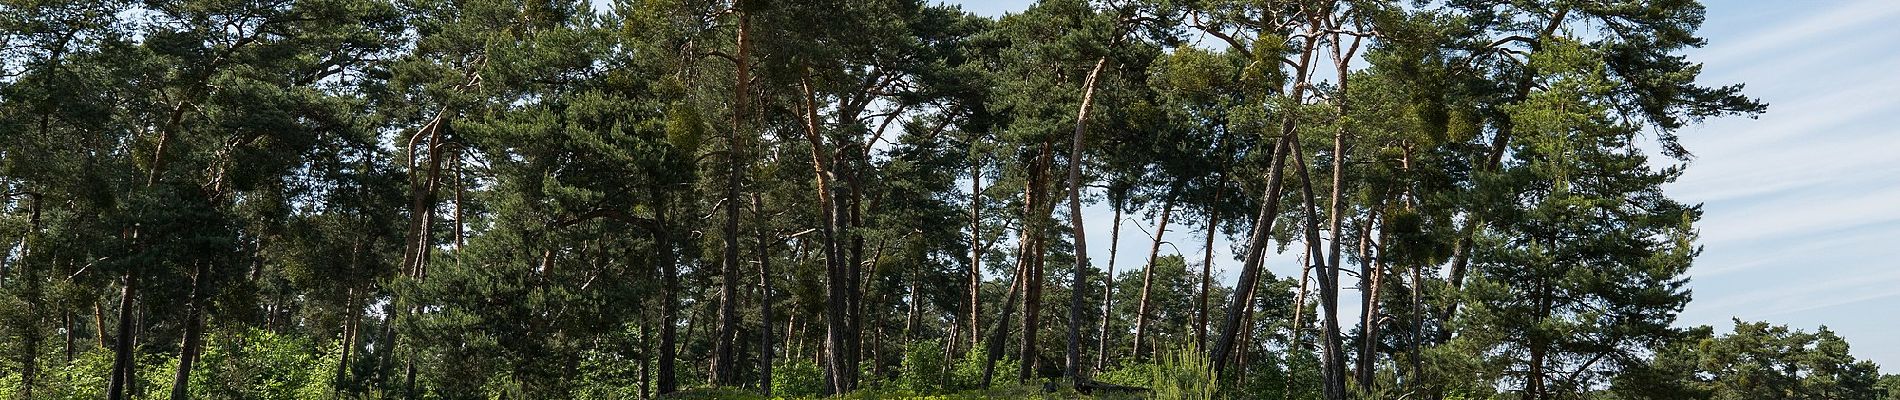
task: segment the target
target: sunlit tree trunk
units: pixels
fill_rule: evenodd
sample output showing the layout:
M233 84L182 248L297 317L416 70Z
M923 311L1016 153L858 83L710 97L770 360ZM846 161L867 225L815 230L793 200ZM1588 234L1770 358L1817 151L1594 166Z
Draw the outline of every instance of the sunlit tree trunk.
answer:
M1083 315L1084 302L1083 289L1086 285L1086 272L1089 264L1086 247L1086 234L1083 218L1080 192L1083 185L1081 172L1085 150L1086 123L1089 113L1097 80L1106 62L1106 56L1098 60L1085 81L1082 101L1078 109L1069 162L1068 180L1070 215L1074 245L1075 261L1072 273L1071 299L1064 376L1072 380L1079 377L1082 347L1080 335Z

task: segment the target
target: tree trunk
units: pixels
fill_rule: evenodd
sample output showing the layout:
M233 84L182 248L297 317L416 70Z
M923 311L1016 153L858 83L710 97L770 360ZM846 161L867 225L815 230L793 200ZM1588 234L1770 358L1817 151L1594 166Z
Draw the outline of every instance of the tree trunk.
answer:
M718 311L719 324L716 332L712 379L714 386L727 386L734 383L735 363L734 345L737 326L737 293L739 277L739 215L740 189L743 179L742 131L749 80L749 16L740 9L738 15L736 71L732 120L727 139L727 174L724 207L725 219L723 228L724 246L721 269L720 307Z
M112 377L106 384L106 398L113 400L121 400L129 397L125 391L126 386L131 384L127 380L133 367L131 356L131 336L133 328L133 319L131 298L137 294L137 276L132 273L125 273L125 283L120 290L120 318L118 318L118 335L112 342Z
M172 400L185 400L191 397L189 393L190 376L201 346L201 334L203 323L202 289L205 270L204 261L194 262L193 276L187 302L187 317L185 323L185 330L177 359L178 361L171 393Z
M43 195L36 193L30 193L29 218L29 230L23 244L24 253L20 258L20 279L24 280L23 296L27 307L20 331L21 335L20 394L23 399L34 399L33 391L39 370L38 360L40 343L42 338L39 324L43 310L42 284L37 265L42 261L50 261L49 257L42 256L42 211ZM45 134L47 121L44 115L41 120L41 132ZM70 332L69 330L68 351L70 355ZM0 255L0 259L4 259L6 255ZM6 278L0 274L0 280Z
M1150 310L1150 296L1152 285L1152 275L1158 258L1159 248L1163 241L1175 204L1176 197L1179 187L1175 186L1169 190L1164 201L1164 207L1161 213L1149 255L1143 271L1142 287L1139 294L1135 327L1132 350L1132 355L1138 360L1143 359L1142 352Z
M654 357L648 338L651 327L646 310L643 306L639 313L639 329L638 344L640 352L639 368L640 372L639 383L639 398L644 400L649 398L651 385L651 362Z
M1211 270L1214 252L1214 242L1219 226L1221 214L1217 208L1225 192L1224 177L1224 171L1217 180L1217 188L1213 201L1214 206L1209 208L1209 220L1204 241L1204 254L1201 271L1201 277L1197 303L1195 337L1194 347L1198 351L1206 351L1209 320L1209 296L1212 283Z
M1026 255L1029 259L1028 276L1024 278L1023 331L1019 348L1019 380L1025 381L1031 378L1039 360L1037 348L1042 301L1042 290L1046 277L1044 270L1046 255L1047 234L1046 230L1053 207L1053 199L1049 195L1051 188L1053 156L1052 142L1046 141L1041 145L1039 158L1035 163L1035 176L1030 184L1030 197L1034 200L1026 205L1031 214L1025 217L1034 223L1027 223L1024 234L1031 239L1032 248Z
M1110 252L1104 285L1102 316L1097 346L1098 358L1096 365L1096 371L1105 370L1109 357L1108 344L1110 340L1110 327L1112 319L1113 294L1116 282L1115 271L1115 266L1118 249L1119 233L1122 222L1123 204L1126 196L1125 192L1117 194L1115 189L1110 189L1111 205L1113 209L1114 219L1111 230L1110 243Z
M655 244L660 256L655 258L658 263L662 280L660 297L661 307L659 326L659 347L657 365L658 370L657 383L657 395L668 395L678 390L676 375L675 361L677 357L677 329L679 294L679 273L670 231L670 224L663 212L656 212ZM665 210L664 199L655 210Z
M118 329L119 334L114 347L114 363L107 390L108 400L121 400L129 397L135 379L136 361L133 354L136 330L134 307L138 283L137 266L128 266L122 277L123 285L121 293ZM157 145L154 150L145 185L148 189L157 187L167 160L165 156L173 136L173 131L181 122L184 115L185 104L174 105L169 120L160 131ZM141 251L147 246L136 225L130 234Z
M1290 342L1286 361L1287 365L1292 365L1294 358L1294 351L1304 351L1302 338L1305 328L1303 318L1306 311L1306 303L1309 293L1309 283L1313 266L1309 264L1303 268L1300 277L1300 285L1295 298L1292 321L1289 327ZM1292 374L1286 374L1286 386L1291 386ZM1305 260L1310 249L1302 252L1300 259ZM1288 391L1287 396L1288 400L1292 399L1292 393Z
M1272 166L1267 173L1267 187L1260 203L1260 212L1254 213L1254 227L1246 242L1246 254L1241 261L1241 274L1233 292L1233 300L1227 302L1227 316L1220 326L1220 339L1216 339L1210 360L1217 375L1227 370L1227 357L1235 345L1235 336L1241 335L1241 313L1246 313L1254 299L1254 290L1260 286L1260 270L1265 263L1269 246L1267 239L1273 238L1273 225L1281 214L1281 193L1284 189L1284 177L1286 173L1286 159L1292 147L1292 124L1295 120L1289 117L1281 126L1281 138L1273 145ZM1303 90L1295 86L1296 95Z
M94 326L96 339L99 348L106 348L109 344L109 336L106 330L107 323L104 318L103 307L101 303L95 302L93 309Z
M124 281L121 293L119 317L114 350L115 356L107 392L108 399L113 400L129 399L128 389L134 376L133 344L134 328L134 299L137 294L137 276L129 270L123 276Z
M863 327L864 309L867 288L864 282L865 251L862 220L863 190L858 160L846 158L846 154L857 153L841 151L835 154L834 167L841 171L848 196L840 205L839 223L833 234L840 234L849 239L848 261L844 266L845 297L847 316L845 321L847 354L848 359L846 365L850 366L851 380L851 389L855 390L866 351L866 333Z
M1322 329L1322 352L1321 357L1325 391L1329 400L1346 399L1344 357L1340 326L1338 318L1339 269L1337 265L1329 263L1327 259L1337 260L1336 251L1334 256L1326 256L1318 225L1319 214L1308 168L1303 158L1298 139L1294 139L1290 147L1291 153L1301 180L1302 199L1305 210L1307 246L1310 250L1310 259L1315 268L1320 270L1318 274Z
M1021 290L1029 264L1028 260L1029 238L1025 236L1020 239L1021 244L1011 284L1001 309L989 336L989 341L985 349L985 363L981 385L984 388L989 388L994 379L996 365L1005 351L1005 342L1008 334L1010 317L1016 302L1021 295Z
M972 148L970 215L970 256L968 290L968 323L970 346L973 350L980 345L981 338L979 317L981 307L980 296L982 281L982 255L984 247L981 235L981 223L982 181L980 162L974 153L974 144Z
M1373 254L1371 246L1372 227L1380 221L1375 207L1374 214L1368 216L1360 230L1359 258L1361 262L1360 282L1362 289L1360 323L1362 338L1354 373L1357 383L1361 387L1370 387L1372 383L1376 362L1381 325L1379 321L1381 294L1385 268L1382 254Z
M1070 167L1068 173L1071 220L1074 244L1075 262L1072 273L1071 299L1064 376L1072 381L1078 377L1081 360L1081 331L1084 303L1083 289L1086 285L1086 271L1089 263L1086 248L1086 233L1083 219L1080 190L1083 185L1081 173L1085 148L1086 122L1098 76L1105 64L1107 57L1101 57L1085 80L1083 98L1078 110L1070 157Z
M1449 268L1448 284L1453 292L1462 291L1473 245L1472 237L1482 225L1482 215L1467 215L1457 232L1458 238L1454 245L1453 255ZM1501 166L1502 158L1512 138L1514 129L1510 118L1501 118L1498 123L1484 163L1478 166L1478 170L1485 172L1494 172ZM1445 324L1455 318L1460 304L1458 296L1448 296L1444 314L1439 319L1439 331L1436 339L1440 344L1451 339L1451 331L1445 328ZM1533 77L1537 74L1535 67L1528 67L1518 81L1515 93L1509 103L1518 103L1527 97L1534 84ZM1562 25L1570 9L1565 7L1557 10L1541 31L1538 40L1553 35Z
M1046 245L1045 238L1039 236L1034 241L1034 252L1031 257L1028 276L1024 279L1023 314L1023 322L1019 345L1019 360L1018 381L1027 381L1033 376L1039 360L1037 348L1040 324L1042 288L1045 279L1044 268Z
M837 231L845 225L844 207L832 195L832 178L831 155L819 131L815 92L807 76L801 82L804 98L806 137L811 146L814 164L816 191L823 220L820 231L825 253L827 270L826 277L826 359L824 365L827 383L826 394L846 394L856 387L856 337L849 322L851 305L849 292L855 285L855 277L847 273L855 268L846 267Z
M759 264L760 297L759 304L760 311L759 360L759 381L761 393L768 397L772 395L773 363L776 340L774 336L774 306L771 279L772 273L770 261L771 241L766 229L766 216L762 196L755 192L751 194L755 217L755 228L758 239L756 258Z
M347 298L348 310L349 315L345 323L344 331L342 335L341 352L338 365L333 377L333 396L340 396L347 383L351 356L357 341L357 336L361 321L362 307L360 303L361 294L357 288L353 287L348 290Z
M1232 336L1238 332L1238 320L1233 313L1250 304L1254 291L1248 283L1257 279L1267 247L1272 225L1277 216L1286 159L1301 157L1297 151L1297 114L1291 113L1282 118L1280 137L1273 151L1273 165L1269 174L1268 196L1263 200L1262 211L1257 217L1243 264L1240 284L1250 289L1236 291L1234 300L1230 302L1230 314L1225 323L1220 341L1212 358L1217 374L1225 367L1225 360L1232 347ZM1315 27L1309 26L1301 53L1301 61L1295 69L1295 77L1289 90L1290 98L1297 102L1304 98L1310 71L1306 66L1310 65L1318 39ZM1295 326L1295 337L1299 332Z

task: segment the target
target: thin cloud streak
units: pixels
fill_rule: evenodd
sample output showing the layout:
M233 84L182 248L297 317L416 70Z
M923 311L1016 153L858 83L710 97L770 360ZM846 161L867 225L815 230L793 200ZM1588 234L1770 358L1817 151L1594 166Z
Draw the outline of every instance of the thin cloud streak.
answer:
M1709 64L1721 65L1741 62L1775 50L1801 44L1823 42L1829 34L1848 30L1867 24L1891 22L1889 17L1900 13L1900 2L1884 0L1865 0L1836 8L1830 12L1814 15L1776 27L1760 31L1756 34L1742 38L1723 38L1696 59Z

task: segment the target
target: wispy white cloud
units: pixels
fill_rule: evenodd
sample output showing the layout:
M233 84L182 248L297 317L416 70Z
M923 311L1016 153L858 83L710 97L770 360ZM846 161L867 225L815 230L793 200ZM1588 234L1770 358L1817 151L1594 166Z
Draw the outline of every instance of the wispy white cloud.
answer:
M1704 202L1708 211L1701 225L1706 250L1692 276L1696 298L1683 313L1681 323L1725 325L1729 317L1785 323L1829 325L1855 340L1855 354L1891 365L1900 364L1900 338L1890 333L1893 324L1868 322L1866 310L1900 308L1900 266L1889 260L1900 259L1900 249L1891 245L1900 239L1900 101L1895 100L1900 88L1900 54L1893 45L1899 42L1900 1L1870 1L1806 3L1767 12L1745 2L1712 3L1709 24L1728 35L1711 37L1712 47L1690 53L1690 59L1706 63L1705 82L1720 83L1746 82L1751 96L1759 96L1773 105L1760 120L1723 119L1683 133L1685 144L1698 155L1681 181L1668 188L1673 197L1690 202ZM1742 21L1788 21L1762 23L1762 29L1738 25Z
M1828 279L1793 282L1766 287L1759 287L1741 294L1698 300L1690 306L1701 314L1732 316L1748 319L1761 319L1771 316L1814 310L1899 295L1890 289L1900 283L1900 269L1888 269L1879 272L1844 274L1815 274Z
M1817 7L1831 8L1828 12L1812 15L1777 26L1757 31L1753 34L1738 38L1720 38L1696 59L1717 65L1746 61L1774 51L1791 47L1825 42L1837 33L1851 31L1864 25L1891 23L1893 16L1900 15L1900 2L1884 0L1864 0L1843 4L1809 3Z

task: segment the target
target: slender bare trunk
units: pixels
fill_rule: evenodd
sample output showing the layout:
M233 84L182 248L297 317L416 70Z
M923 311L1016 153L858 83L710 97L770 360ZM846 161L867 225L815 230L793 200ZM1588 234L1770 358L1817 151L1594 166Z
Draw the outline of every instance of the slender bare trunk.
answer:
M1095 370L1100 371L1106 368L1109 357L1108 345L1110 341L1110 328L1113 317L1112 307L1116 282L1115 271L1115 261L1118 251L1119 233L1122 222L1123 204L1126 194L1117 194L1115 189L1111 189L1110 195L1114 221L1112 225L1110 239L1110 253L1104 283L1102 314L1097 346L1098 358Z
M826 325L825 368L828 394L843 394L855 389L857 380L856 347L857 336L853 332L850 321L851 291L856 285L854 276L848 273L856 267L846 267L839 235L846 221L844 207L834 198L832 184L834 176L831 164L832 156L819 130L815 92L807 76L800 82L804 97L805 135L811 146L815 176L816 191L823 220L820 231L826 260L826 304L827 312Z
M103 307L101 303L95 302L93 309L94 326L96 339L99 348L104 348L108 346L109 338L106 328L107 324L104 318Z
M187 300L187 317L185 323L185 330L180 347L171 396L172 400L185 400L190 398L189 389L190 377L201 346L201 335L203 323L202 289L205 269L203 260L194 263L193 276Z
M121 293L118 327L114 346L115 358L113 370L108 385L108 398L114 400L130 398L129 389L131 379L135 378L133 361L131 357L133 350L133 339L135 326L134 303L132 299L136 296L135 275L127 272Z
M647 316L647 311L643 308L639 314L639 326L638 345L640 349L639 369L640 373L639 382L639 397L643 400L650 398L651 378L651 364L654 357L649 340L651 325Z
M1005 349L1005 342L1008 335L1010 318L1015 304L1020 296L1029 264L1027 251L1030 246L1027 242L1031 239L1024 237L1020 238L1021 245L1011 284L989 336L989 341L985 348L985 363L981 385L984 389L990 387L994 379L996 365L1001 358Z
M1329 263L1327 259L1337 257L1327 256L1327 248L1323 247L1318 223L1319 215L1310 175L1297 139L1292 142L1290 154L1296 162L1296 168L1301 178L1303 204L1305 208L1306 238L1312 264L1319 270L1318 276L1321 312L1319 317L1322 324L1321 351L1322 370L1326 392L1329 400L1345 399L1347 395L1345 391L1345 372L1343 346L1338 318L1339 269L1337 265Z
M1256 214L1233 297L1229 302L1220 333L1209 357L1217 375L1224 373L1229 356L1235 349L1236 338L1243 335L1242 314L1248 312L1258 286L1259 277L1269 245L1272 228L1279 215L1280 199L1282 195L1286 150L1291 139L1290 135L1283 135L1276 142L1270 156L1271 160L1267 187L1261 198L1260 209Z
M1198 296L1196 316L1195 339L1194 346L1197 351L1206 351L1209 320L1209 296L1212 283L1212 267L1214 248L1214 240L1219 226L1221 214L1217 208L1225 191L1224 178L1224 172L1217 181L1219 186L1213 199L1214 206L1209 208L1209 220L1203 245L1204 255L1201 265L1200 284Z
M771 260L771 246L773 242L770 238L765 227L767 221L762 196L755 192L751 194L755 218L755 228L758 242L756 252L756 258L759 265L760 298L759 303L760 314L759 361L759 381L761 393L765 396L772 396L773 366L776 340L774 336L774 312Z
M734 383L736 367L734 349L738 321L737 298L739 275L739 217L740 187L742 183L745 157L742 153L744 124L749 80L749 15L743 10L738 10L738 16L736 68L731 126L727 136L727 174L724 207L725 220L723 228L724 246L721 267L720 305L712 366L712 383L717 386L726 386Z
M1306 328L1304 318L1310 288L1309 284L1313 268L1310 264L1302 268L1300 279L1300 285L1295 298L1292 321L1289 327L1289 334L1291 338L1285 361L1287 365L1292 365L1294 358L1295 351L1305 352L1302 337ZM1292 374L1286 374L1286 386L1291 386ZM1311 250L1303 250L1300 260L1307 259L1307 254ZM1293 397L1290 391L1285 394L1288 400Z
M1097 79L1106 62L1106 57L1101 57L1085 80L1083 98L1078 110L1069 163L1068 179L1070 214L1074 244L1075 262L1072 273L1071 299L1064 376L1072 380L1079 377L1082 347L1080 332L1082 324L1084 302L1083 289L1086 285L1086 271L1088 267L1085 228L1083 219L1080 190L1083 185L1081 171L1085 149L1085 139L1086 123L1092 102Z
M662 200L656 208L655 219L657 226L654 233L656 249L660 256L655 258L662 278L660 299L659 339L657 389L657 395L668 395L678 390L675 364L677 357L677 325L680 290L679 285L679 274L669 219L665 214L666 206Z
M980 312L981 306L980 295L983 278L982 265L983 241L981 235L981 219L982 185L981 164L976 155L972 153L971 160L970 237L970 256L968 290L968 323L970 346L973 349L980 345Z
M1039 359L1037 350L1042 302L1042 290L1046 277L1044 270L1046 258L1047 228L1054 199L1049 196L1051 189L1053 154L1053 144L1046 141L1042 144L1035 170L1035 177L1030 184L1032 200L1028 217L1035 223L1027 224L1026 235L1032 238L1033 249L1029 254L1030 259L1029 274L1024 280L1023 331L1019 348L1019 380L1028 380L1033 374Z
M1362 338L1354 372L1359 387L1371 387L1379 348L1381 328L1380 317L1380 305L1385 267L1382 254L1374 254L1371 237L1374 233L1373 226L1380 222L1376 207L1373 214L1368 216L1360 230L1359 258L1361 261L1360 284L1362 288L1360 323ZM1383 244L1383 237L1379 242Z
M35 386L39 368L39 349L42 336L38 325L43 311L42 284L37 264L43 261L51 261L49 257L41 256L43 231L42 216L43 195L31 192L29 208L29 230L24 242L25 253L21 258L20 277L24 282L23 295L27 308L21 331L20 396L26 399L34 398L33 390ZM46 133L48 121L43 115L39 126L42 133ZM0 259L5 259L6 255L0 255ZM0 279L6 278L0 273Z
M1234 318L1231 311L1240 311L1235 307L1249 304L1253 295L1250 282L1257 280L1269 243L1270 228L1277 217L1286 158L1297 159L1301 156L1297 150L1297 113L1288 113L1281 119L1280 138L1274 147L1273 165L1269 174L1268 196L1263 199L1262 211L1256 218L1255 226L1243 264L1240 284L1250 289L1236 291L1234 300L1230 302L1230 316L1223 329L1222 338L1212 358L1217 374L1223 370L1227 353L1231 351L1232 336L1238 332L1238 319ZM1309 86L1310 67L1318 40L1314 26L1309 26L1301 53L1300 63L1296 66L1289 97L1296 102L1302 101Z
M1150 312L1150 297L1152 286L1152 275L1158 258L1159 248L1164 241L1165 234L1174 208L1178 186L1170 189L1167 195L1152 242L1151 249L1143 273L1142 287L1138 297L1137 311L1133 343L1133 356L1138 360L1143 358L1142 348L1146 337L1146 329Z
M135 379L136 361L133 354L136 333L135 314L135 302L138 292L137 266L127 268L122 277L123 283L121 293L118 328L118 335L114 348L114 363L107 390L108 400L122 400L135 394L132 388ZM163 174L167 160L165 156L173 138L173 133L181 123L185 109L185 103L173 106L170 118L160 131L144 186L148 189L156 188ZM142 250L146 243L139 229L135 227L130 235Z
M347 293L348 314L341 340L340 356L337 368L333 376L333 395L340 396L347 383L351 356L357 341L358 330L360 329L362 310L361 300L362 294L357 288L351 287Z

